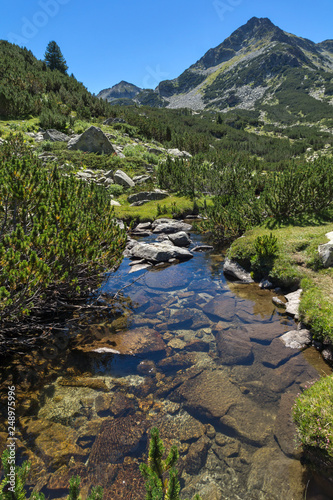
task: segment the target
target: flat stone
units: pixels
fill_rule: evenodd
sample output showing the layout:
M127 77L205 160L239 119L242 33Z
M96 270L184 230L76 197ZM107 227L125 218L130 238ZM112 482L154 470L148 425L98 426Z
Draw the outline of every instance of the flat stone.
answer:
M143 191L139 193L131 194L133 195L128 196L128 202L132 204L143 200L146 202L151 201L162 200L168 197L169 195L166 191L162 191L162 190L157 189L153 191Z
M286 309L286 313L296 319L299 319L299 307L302 290L303 289L298 289L297 291L284 295L287 300Z
M40 419L36 420L28 418L20 420L20 426L27 435L29 435L29 439L34 439L34 446L43 457L48 466L57 468L68 463L72 456L78 460L84 460L88 453L75 444L78 438L78 433L71 428L51 421Z
M269 346L257 344L255 354L257 359L261 361L264 365L270 368L276 368L280 365L285 363L292 357L298 354L298 352L291 348L284 345L279 338L274 338Z
M152 265L147 263L144 263L140 264L132 265L131 270L130 269L129 274L144 270L150 269L152 266Z
M194 378L186 381L177 389L171 394L170 399L185 403L184 407L189 411L207 418L221 418L227 413L232 406L238 403L242 396L238 388L230 382L227 376L220 370L205 370Z
M232 321L234 317L235 313L235 309L236 303L235 299L233 297L225 296L225 293L214 298L205 305L203 309L204 313L215 316L220 319L226 321Z
M112 338L115 344L115 349L120 352L120 354L127 354L133 355L164 351L166 347L161 335L153 329L144 327L140 327L129 331L122 332L115 334Z
M238 327L218 332L216 336L216 341L217 349L222 365L249 364L253 363L253 351L249 335L246 328Z
M232 261L228 258L226 258L223 266L223 270L224 274L232 277L242 282L243 283L254 283L254 281L251 277L250 273L249 273L243 269L240 265L235 262Z
M285 455L291 458L299 458L300 450L300 446L296 446L296 436L297 434L296 427L293 421L292 412L293 407L297 395L295 391L294 393L286 393L282 394L280 402L279 409L274 426L274 436Z
M153 224L153 232L156 233L163 233L167 234L176 233L182 231L188 232L192 230L192 225L179 221L171 219L157 219ZM162 220L164 222L158 222Z
M147 428L147 424L145 420L138 415L132 416L132 415L119 418L115 420L108 419L102 423L101 429L92 448L89 458L89 464L96 466L103 463L112 464L122 463L125 456L136 451L143 440L144 440Z
M70 138L65 134L57 130L53 129L49 129L45 131L43 135L44 136L44 140L47 140L53 142L68 142Z
M209 245L197 245L199 246L195 246L192 250L194 252L203 252L210 251L214 249L214 247Z
M190 277L186 271L180 266L170 266L165 269L157 270L154 269L145 275L142 281L147 286L152 289L163 290L173 290L177 288L185 288L189 281Z
M220 422L233 430L239 437L256 446L260 445L262 446L270 436L274 422L274 415L269 413L266 409L258 406L248 398L243 397L238 403L230 408L226 415L222 416Z
M301 349L311 344L312 338L310 331L306 329L299 330L293 330L286 333L279 338L285 345L287 347L295 349Z

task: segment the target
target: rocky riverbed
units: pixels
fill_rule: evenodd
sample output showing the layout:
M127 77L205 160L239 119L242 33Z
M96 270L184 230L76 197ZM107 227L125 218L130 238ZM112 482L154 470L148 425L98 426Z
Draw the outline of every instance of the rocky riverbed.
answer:
M302 388L330 371L313 347L304 351L286 346L281 337L287 332L298 328L293 319L272 301L275 292L261 289L254 283L227 282L223 272L223 257L206 245L201 253L192 250L205 243L197 234L190 234L185 249L176 245L169 236L183 230L186 236L191 228L175 226L161 246L171 249L171 257L156 258L156 240L164 221L141 229L152 234L129 245L126 257L117 272L107 277L99 293L106 310L87 316L78 314L79 327L69 328L67 341L61 336L43 349L17 359L4 370L3 383L17 383L19 397L17 450L19 459L28 458L32 464L31 485L53 499L66 496L69 479L74 473L81 476L83 499L93 486L99 484L104 487L105 497L114 500L142 500L146 494L138 466L141 461L146 460L149 430L156 425L168 450L175 443L181 453L178 467L181 476L182 498L190 498L197 492L206 500L303 499L308 477L300 457L291 416L293 401ZM184 249L191 257L179 263L173 249ZM133 259L150 265L131 274ZM6 429L2 425L0 435L1 450L6 444ZM142 254L143 246L153 247L147 255Z

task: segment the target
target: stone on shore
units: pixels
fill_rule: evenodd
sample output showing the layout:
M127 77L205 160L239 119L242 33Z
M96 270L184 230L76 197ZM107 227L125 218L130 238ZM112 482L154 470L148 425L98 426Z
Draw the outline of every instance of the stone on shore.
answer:
M225 275L235 278L243 283L252 283L254 282L249 273L243 269L240 265L235 262L233 262L228 258L226 258L226 259L223 266L223 271Z

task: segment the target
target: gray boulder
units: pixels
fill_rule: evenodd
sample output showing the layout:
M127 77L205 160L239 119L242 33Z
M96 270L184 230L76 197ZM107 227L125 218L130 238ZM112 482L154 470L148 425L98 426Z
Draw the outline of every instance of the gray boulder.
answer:
M162 219L156 219L152 225L154 234L155 233L164 233L168 234L175 233L182 231L188 232L192 230L192 225L179 221L171 219L164 218Z
M68 150L80 150L86 152L102 154L111 154L116 153L112 145L101 129L94 126L91 126L82 134L77 137L70 140L68 144Z
M300 330L295 330L287 332L283 335L280 338L286 346L295 349L301 349L305 347L311 343L312 339L310 331L306 329L302 329Z
M150 175L139 175L141 176L137 176L133 177L133 182L134 180L135 184L142 184L152 179Z
M240 265L235 262L233 262L228 258L226 258L226 259L223 266L223 270L224 274L232 277L235 278L243 283L253 283L254 281L251 277L250 273L249 273L243 269Z
M319 256L321 260L324 267L328 268L333 266L333 243L331 240L330 242L325 244L319 245L318 250Z
M194 256L187 250L169 244L165 242L161 243L155 243L149 244L139 243L131 249L131 256L138 259L144 259L150 262L158 263L159 262L166 262L173 258L180 260L188 260Z
M166 198L170 195L164 191L157 189L153 190L155 191L145 191L138 193L133 194L128 197L128 202L131 203L135 203L140 201L145 200L146 202L151 201L161 200Z
M185 247L190 245L191 244L191 240L186 232L182 231L175 233L169 235L169 238L174 245L181 247Z
M115 183L126 187L133 187L136 185L135 184L131 178L124 172L121 170L117 170L114 175L114 179Z
M53 129L46 130L43 135L44 139L52 142L58 142L56 141L63 142L68 142L70 138L65 134L57 130Z
M176 157L184 157L191 158L192 156L191 154L185 151L180 151L179 149L175 148L173 149L168 149L167 151L168 155Z

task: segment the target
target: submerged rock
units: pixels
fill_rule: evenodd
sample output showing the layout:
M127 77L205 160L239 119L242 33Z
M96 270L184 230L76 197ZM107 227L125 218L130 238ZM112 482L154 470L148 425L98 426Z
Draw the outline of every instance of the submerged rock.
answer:
M216 343L219 356L222 364L226 365L245 364L249 364L253 362L253 352L249 334L245 328L237 327L222 331L219 331L216 336Z

